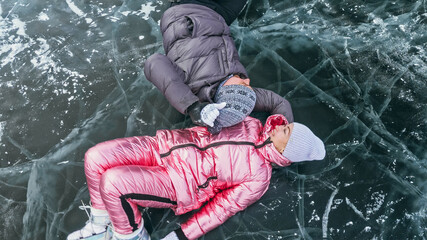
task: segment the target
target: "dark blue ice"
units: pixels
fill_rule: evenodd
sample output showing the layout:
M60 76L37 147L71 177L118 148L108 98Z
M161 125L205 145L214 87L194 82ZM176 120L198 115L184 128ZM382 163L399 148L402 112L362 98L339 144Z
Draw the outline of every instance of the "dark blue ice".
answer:
M248 6L231 27L243 63L247 68L253 86L274 90L292 103L296 120L309 126L326 144L328 157L322 162L296 164L284 169L274 171L270 189L261 200L229 220L222 226L206 235L203 239L427 239L427 2L423 0L308 0L304 1L272 0L249 0ZM169 3L165 0L0 0L0 239L64 239L68 233L83 226L86 220L86 214L78 208L82 199L86 204L89 200L83 169L84 152L96 143L115 138L137 135L153 135L157 129L191 127L191 120L174 110L163 96L144 78L143 63L151 54L163 51L158 21ZM171 210L148 209L144 212L147 228L155 240L168 233L186 216L174 216ZM257 118L265 119L264 115L258 113Z

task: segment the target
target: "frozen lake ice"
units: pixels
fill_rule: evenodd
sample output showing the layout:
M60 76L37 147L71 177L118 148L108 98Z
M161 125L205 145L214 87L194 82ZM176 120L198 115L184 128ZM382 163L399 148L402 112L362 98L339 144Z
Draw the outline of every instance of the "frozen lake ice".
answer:
M281 170L274 170L270 188L261 200L228 220L224 225L207 234L203 239L427 239L427 86L427 4L424 0L370 1L355 0L261 1L249 0L248 5L231 27L242 62L248 70L252 85L273 90L291 102L296 120L309 126L327 145L327 157L321 162L295 164ZM157 129L190 127L191 121L173 109L157 89L146 80L143 71L143 63L152 53L163 52L159 23L160 16L169 5L169 1L127 0L0 0L0 214L0 239L64 239L68 233L83 226L87 218L78 208L82 199L86 204L89 200L83 169L83 156L86 150L97 143L114 138L138 135L153 135ZM148 209L144 214L148 230L155 240L173 230L185 216L176 216L169 210ZM264 114L253 114L264 120Z

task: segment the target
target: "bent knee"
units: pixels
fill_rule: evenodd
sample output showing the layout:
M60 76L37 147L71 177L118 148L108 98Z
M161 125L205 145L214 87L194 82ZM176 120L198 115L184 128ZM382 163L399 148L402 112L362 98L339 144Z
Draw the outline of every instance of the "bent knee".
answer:
M106 156L107 156L109 151L111 151L111 145L106 142L101 142L103 143L99 143L96 145L87 150L85 154L85 158L84 163L85 169L92 169L97 168L102 165L104 164L101 164L107 162Z
M148 81L152 82L151 72L156 70L156 67L163 64L166 61L171 61L165 55L158 53L156 53L152 55L145 61L144 66L144 73Z
M102 175L99 188L102 196L120 196L122 191L120 191L126 189L126 185L122 177L124 173L125 175L125 168L116 167L116 168L109 169L105 172Z
M164 61L166 57L166 59L168 59L167 56L164 55L159 53L156 53L152 55L145 61L144 67L151 66L154 64L154 65L160 61Z

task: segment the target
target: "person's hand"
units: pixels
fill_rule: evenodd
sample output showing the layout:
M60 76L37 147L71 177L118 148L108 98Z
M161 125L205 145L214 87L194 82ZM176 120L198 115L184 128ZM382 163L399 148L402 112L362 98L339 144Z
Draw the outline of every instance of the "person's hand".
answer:
M190 117L194 124L201 126L209 126L213 127L215 119L217 118L219 114L219 110L225 107L226 103L225 102L218 104L212 104L196 102L197 103L195 103L189 107L187 111L190 116Z
M162 240L179 240L178 236L176 235L175 231L172 231L172 232L168 234L168 235L161 239Z
M226 106L226 103L224 101L223 103L215 104L209 104L204 107L201 112L201 120L206 124L211 127L213 127L215 119L219 116L220 112L218 111L222 109Z

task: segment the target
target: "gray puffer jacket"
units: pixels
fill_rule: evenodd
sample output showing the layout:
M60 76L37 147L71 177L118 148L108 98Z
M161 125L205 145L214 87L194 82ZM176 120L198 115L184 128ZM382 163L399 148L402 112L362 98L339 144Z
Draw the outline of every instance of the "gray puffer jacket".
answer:
M238 74L247 77L247 72L241 63L233 40L230 35L230 30L221 15L209 8L201 5L191 4L181 4L170 8L163 14L160 25L163 36L163 44L166 56L162 54L157 53L149 57L145 63L144 72L147 79L157 87L177 110L184 114L189 106L198 101L203 102L211 102L218 86L229 74ZM257 99L254 111L263 111L272 114L283 114L290 122L294 121L291 107L288 101L277 94L266 89L254 88Z

